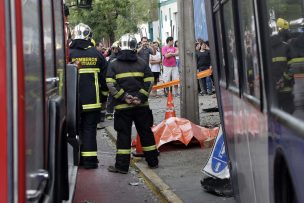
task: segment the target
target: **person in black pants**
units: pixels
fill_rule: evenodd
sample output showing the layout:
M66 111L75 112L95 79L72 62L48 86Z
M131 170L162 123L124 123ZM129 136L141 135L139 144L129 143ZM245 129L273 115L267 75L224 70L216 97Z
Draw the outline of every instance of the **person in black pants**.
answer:
M117 59L111 62L108 69L106 79L108 87L114 99L113 102L115 111L114 118L114 127L117 132L117 144L116 161L115 166L109 166L107 171L112 172L127 174L129 169L131 152L131 137L132 123L134 122L138 133L139 133L141 143L147 163L150 168L158 168L158 154L153 133L151 129L153 122L153 116L148 103L148 98L154 81L154 77L148 64L144 60L137 56L136 49L137 42L134 36L135 35L127 34L122 36L120 43L120 47L121 51L118 52Z
M108 90L105 79L105 75L107 70L107 63L105 59L102 55L91 42L92 33L90 27L82 23L81 23L74 27L74 34L73 39L70 45L70 57L69 55L70 62L74 63L78 62L82 65L79 70L79 91L80 125L81 152L80 165L83 165L87 169L93 169L98 167L96 133L97 135L97 123L100 122L100 111L102 107L102 103L106 101L108 93Z
M199 71L203 71L209 69L211 65L211 61L209 48L207 43L203 41L202 42L200 48L200 50L196 52L197 60L197 67ZM204 86L205 86L207 90L207 94L212 94L212 80L210 76L208 76L206 77L201 79L201 83L204 84L200 87L201 89L201 94L204 94Z
M106 106L106 119L108 120L112 120L113 118L114 111L113 100L113 96L110 94L109 93L108 98ZM118 45L118 41L116 41L111 47L111 54L108 61L110 64L112 60L113 61L116 60L117 56L118 53L120 49Z

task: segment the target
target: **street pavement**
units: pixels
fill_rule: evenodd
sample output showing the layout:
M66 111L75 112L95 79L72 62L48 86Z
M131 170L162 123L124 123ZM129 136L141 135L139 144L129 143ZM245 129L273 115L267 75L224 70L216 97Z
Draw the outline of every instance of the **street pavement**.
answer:
M97 136L98 152L99 166L97 169L87 170L80 167L78 168L76 185L74 194L73 203L119 203L123 202L130 203L154 203L162 201L148 187L143 178L139 175L139 171L131 166L128 174L111 173L107 171L107 167L114 164L116 148L114 144L105 132L105 130L99 130Z
M160 148L161 153L159 158L160 160L159 168L154 170L154 171L184 203L197 203L201 202L208 203L235 202L233 198L229 198L219 197L208 193L201 187L200 182L202 175L201 169L208 159L211 149L201 149L199 145L194 144L187 147L186 146L177 144L173 145L168 144ZM215 127L220 125L219 112L206 112L202 109L217 109L217 103L215 95L211 95L199 96L200 125L207 127ZM154 117L154 123L157 124L161 122L164 118L166 107L167 97L155 98L152 97L149 101ZM173 100L178 118L180 115L180 98L178 97Z
M172 202L176 203L180 202L191 203L201 202L206 203L230 203L235 202L233 198L226 198L207 193L200 185L200 181L203 175L201 170L208 158L211 149L201 149L199 145L193 144L186 146L177 143L173 144L166 144L160 148L159 164L159 168L152 170L148 168L143 158L132 158L132 162L129 174L125 175L109 173L106 169L108 166L114 164L115 160L115 147L116 133L113 127L113 121L105 121L102 125L107 128L98 131L98 155L100 162L99 169L87 171L81 168L78 172L76 191L76 195L73 202L144 202ZM213 127L220 126L219 112L206 112L202 109L215 109L217 106L215 95L208 95L204 96L199 96L200 126ZM167 98L163 96L159 97L151 97L149 101L154 117L154 124L159 124L164 118L166 107ZM180 97L174 98L175 109L178 117L180 116ZM80 184L86 179L93 179L89 186ZM133 126L132 133L132 137L136 138L136 130Z

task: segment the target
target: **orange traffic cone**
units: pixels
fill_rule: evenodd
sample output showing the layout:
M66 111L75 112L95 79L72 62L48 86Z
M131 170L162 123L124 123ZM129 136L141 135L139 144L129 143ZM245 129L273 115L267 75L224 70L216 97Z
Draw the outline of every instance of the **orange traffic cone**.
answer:
M167 105L167 109L165 115L165 119L167 119L171 117L176 117L176 115L174 107L173 99L171 91L169 91L168 94Z
M136 157L144 157L144 155L140 140L139 134L137 134L136 139L137 140L133 140L131 145L134 146L135 144L136 148L136 151L132 152L132 155Z

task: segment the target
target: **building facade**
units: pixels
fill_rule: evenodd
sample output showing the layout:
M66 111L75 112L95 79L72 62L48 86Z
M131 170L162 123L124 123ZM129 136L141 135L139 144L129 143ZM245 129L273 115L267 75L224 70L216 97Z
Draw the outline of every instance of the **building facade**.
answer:
M178 40L178 17L177 0L159 0L158 5L158 20L151 22L146 23L139 25L139 33L141 36L145 36L152 41L159 41L162 45L166 45L166 37L173 36L174 40ZM196 39L200 38L204 40L208 40L207 29L206 17L205 10L205 5L204 0L193 0L194 8L195 35Z
M208 40L207 24L206 19L205 4L205 0L193 0L194 9L194 13L195 31L195 37L196 39L200 38L204 40Z
M159 22L160 32L160 38L162 45L166 44L166 38L170 36L171 36L175 39L173 40L178 40L178 17L177 4L177 0L160 0L159 3L159 18L160 24Z

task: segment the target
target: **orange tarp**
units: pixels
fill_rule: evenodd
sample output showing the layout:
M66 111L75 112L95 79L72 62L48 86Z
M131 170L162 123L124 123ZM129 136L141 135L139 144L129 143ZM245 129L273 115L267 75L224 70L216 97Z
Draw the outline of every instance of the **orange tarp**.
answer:
M188 120L183 118L172 117L163 121L159 124L158 125L153 127L152 130L153 131L157 147L158 148L164 144L168 143L172 141L179 141L186 145L187 146L194 137L200 144L203 149L204 144L204 140L205 141L209 138L211 138L216 137L219 129L218 127L216 128L210 129L203 127L194 124Z
M180 80L174 80L169 82L156 85L153 86L152 89L155 90L164 88L172 86L177 85L180 83ZM197 79L203 78L211 75L212 73L212 69L207 69L207 70L197 73Z

